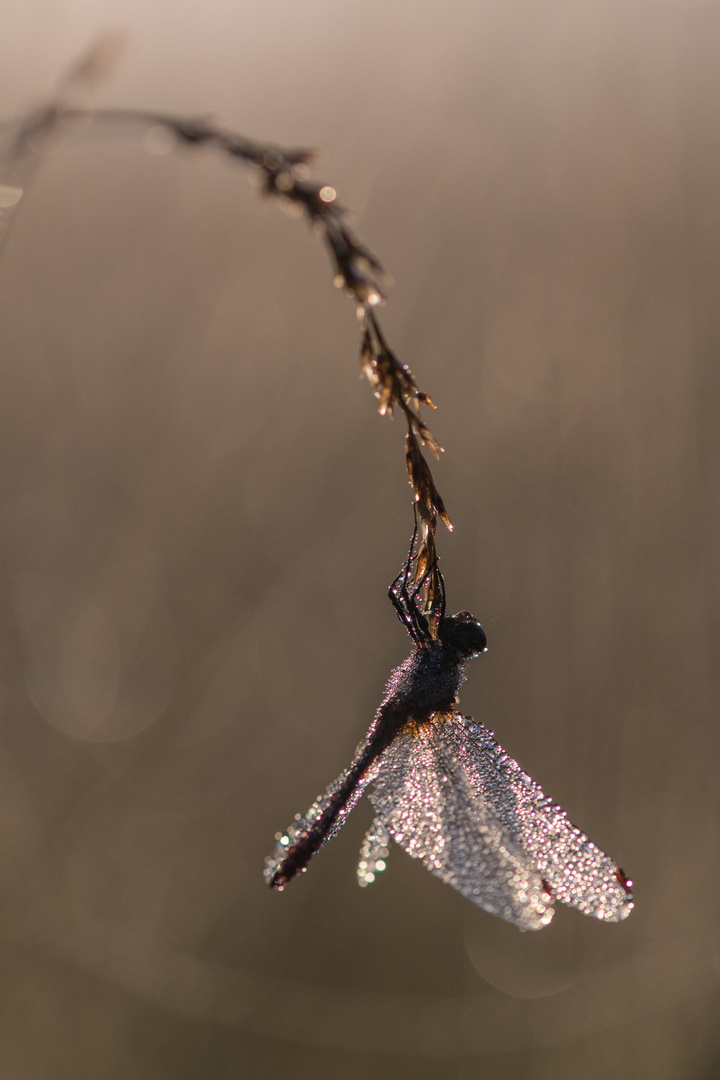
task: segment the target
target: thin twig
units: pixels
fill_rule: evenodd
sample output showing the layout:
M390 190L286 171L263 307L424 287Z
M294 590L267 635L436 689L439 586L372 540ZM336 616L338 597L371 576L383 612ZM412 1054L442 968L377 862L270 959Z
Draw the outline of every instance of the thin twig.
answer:
M96 44L71 68L55 94L45 105L0 126L11 137L4 164L9 183L0 188L0 211L5 190L7 210L17 205L45 150L67 131L91 125L137 125L170 133L179 144L192 148L207 146L258 171L263 193L301 212L325 241L335 273L334 280L355 303L361 322L361 374L366 376L376 397L380 414L392 416L396 407L404 414L408 429L405 439L406 465L420 527L416 559L416 580L426 579L423 588L426 612L435 625L441 587L434 540L438 515L449 529L453 527L420 446L428 448L437 460L442 448L419 414L419 405L436 408L428 395L420 391L408 366L400 361L388 344L378 320L377 307L386 300L386 275L378 258L364 245L346 222L347 209L338 201L335 187L309 178L308 167L318 158L317 150L306 148L287 148L249 138L229 128L211 116L177 116L145 110L114 108L96 109L77 104L77 99L105 74L114 57L111 39ZM25 171L25 183L18 182Z

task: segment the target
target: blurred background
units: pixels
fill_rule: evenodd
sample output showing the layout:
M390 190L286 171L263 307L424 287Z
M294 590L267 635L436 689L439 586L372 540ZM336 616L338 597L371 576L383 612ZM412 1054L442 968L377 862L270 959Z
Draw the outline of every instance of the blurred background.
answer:
M491 649L471 667L461 701L635 881L637 908L623 925L603 925L562 907L542 934L522 934L472 906L397 849L373 888L357 888L354 864L372 809L364 799L341 834L282 895L268 892L260 873L275 837L346 765L408 643L385 594L404 557L412 523L400 424L378 417L368 385L357 380L358 326L316 236L253 191L243 167L203 151L162 150L136 133L78 134L43 159L0 254L1 695L0 754L0 1049L3 1075L18 1080L119 1080L353 1077L712 1080L720 1075L720 868L718 856L719 518L720 5L714 2L522 0L223 3L155 0L9 0L0 11L0 107L7 118L40 103L99 30L124 28L130 48L98 103L217 114L248 136L323 149L314 175L332 184L396 282L382 322L392 345L439 407L430 424L447 450L434 472L456 530L438 534L451 611L469 607L485 624Z

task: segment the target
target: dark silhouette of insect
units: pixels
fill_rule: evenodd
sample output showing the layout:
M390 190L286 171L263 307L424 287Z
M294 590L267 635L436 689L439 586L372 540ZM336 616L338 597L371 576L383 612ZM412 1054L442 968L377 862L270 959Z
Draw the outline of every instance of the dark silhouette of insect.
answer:
M339 830L367 786L377 816L362 845L357 875L361 885L368 885L385 865L390 839L477 905L525 930L542 928L551 921L555 899L602 920L619 922L633 910L631 883L617 866L568 820L567 816L496 742L492 733L480 723L456 710L457 696L466 663L486 650L486 635L480 623L467 611L446 617L444 583L435 559L418 580L417 527L407 559L389 590L390 599L416 646L411 656L392 673L382 702L350 765L304 815L297 817L266 862L265 879L270 886L281 890ZM421 592L433 574L435 617L422 607Z

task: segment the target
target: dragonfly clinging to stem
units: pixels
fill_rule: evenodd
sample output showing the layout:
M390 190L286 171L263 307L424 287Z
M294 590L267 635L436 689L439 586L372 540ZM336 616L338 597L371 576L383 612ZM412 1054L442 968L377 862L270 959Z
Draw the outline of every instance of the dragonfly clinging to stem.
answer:
M357 875L361 885L369 884L385 864L391 838L435 874L481 908L526 930L542 928L552 920L555 899L604 921L621 921L633 910L631 883L620 868L571 823L566 815L497 743L485 725L457 711L457 696L467 662L486 650L486 635L480 623L468 611L446 616L444 583L436 561L418 567L416 527L406 561L388 594L416 647L408 659L391 673L383 700L350 765L304 815L297 817L266 862L265 879L270 886L281 890L338 831L368 785L376 817L362 845ZM422 593L432 573L432 611L422 601Z

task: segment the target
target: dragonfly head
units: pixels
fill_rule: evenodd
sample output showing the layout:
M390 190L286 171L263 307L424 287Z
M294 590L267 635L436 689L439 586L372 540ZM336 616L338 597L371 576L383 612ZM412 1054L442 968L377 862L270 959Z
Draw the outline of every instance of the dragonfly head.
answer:
M442 618L439 629L439 636L442 643L453 649L464 659L470 659L487 650L487 637L480 623L468 611L463 611L451 616L446 616Z

